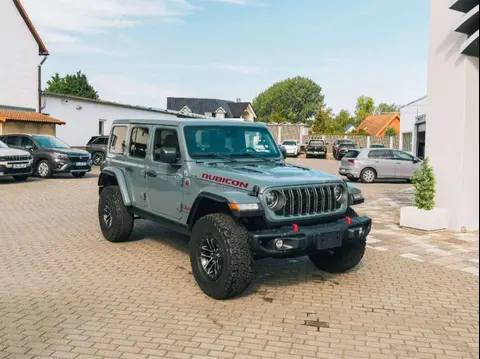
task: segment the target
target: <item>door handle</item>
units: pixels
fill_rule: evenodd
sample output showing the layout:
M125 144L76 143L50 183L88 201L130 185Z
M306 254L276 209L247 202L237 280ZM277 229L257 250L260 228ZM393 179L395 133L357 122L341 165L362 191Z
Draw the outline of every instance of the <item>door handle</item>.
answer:
M157 177L157 173L154 171L147 171L146 174L148 177L153 177L151 178Z
M133 172L133 168L131 167L127 167L125 168L127 172Z

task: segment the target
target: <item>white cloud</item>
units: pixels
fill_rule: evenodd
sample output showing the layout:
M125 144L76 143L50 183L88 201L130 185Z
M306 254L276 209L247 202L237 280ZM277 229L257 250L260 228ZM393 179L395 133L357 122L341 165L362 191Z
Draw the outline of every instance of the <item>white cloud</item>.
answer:
M89 46L82 40L82 35L94 35L108 30L141 26L145 18L153 18L167 23L179 22L182 18L198 8L186 0L58 0L24 0L24 4L28 13L47 45L56 51L104 53L104 50Z

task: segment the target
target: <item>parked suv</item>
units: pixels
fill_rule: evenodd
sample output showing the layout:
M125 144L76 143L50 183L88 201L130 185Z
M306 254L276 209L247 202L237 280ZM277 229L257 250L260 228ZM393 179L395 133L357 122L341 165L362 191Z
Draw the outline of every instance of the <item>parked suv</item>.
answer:
M91 164L92 166L91 156L87 151L72 148L68 145L54 136L46 135L12 134L0 136L0 140L6 143L9 147L27 150L33 155L34 163L34 173L41 178L48 178L57 173L70 173L75 177L83 177L87 172L91 171Z
M347 144L354 145L352 141L351 140L343 139L338 139L333 142L332 154L334 158L338 160L340 159L339 156L340 145L343 144Z
M0 141L0 177L4 177L11 176L17 181L24 181L31 175L32 171L33 159L30 153L27 151L9 148L6 144Z
M286 152L287 156L291 156L298 157L300 153L300 147L297 140L286 140L282 142L282 144L286 150Z
M308 142L308 143L306 147L306 158L319 156L325 158L326 160L327 156L327 148L325 142L322 140L313 139Z
M109 136L93 136L88 142L86 146L86 150L91 154L92 158L92 163L97 166L98 166L104 161L107 147L108 143Z
M364 201L359 190L336 176L285 162L268 128L262 123L233 122L226 120L167 119L163 120L115 120L112 127L107 155L98 180L99 192L98 214L100 228L105 238L113 243L130 239L136 217L151 220L189 236L189 249L192 272L200 288L208 295L218 300L240 295L252 281L253 260L270 257L281 258L307 255L317 268L331 272L344 272L356 266L364 255L366 240L371 228L371 218L358 216L351 206ZM263 151L255 151L257 141L263 141Z

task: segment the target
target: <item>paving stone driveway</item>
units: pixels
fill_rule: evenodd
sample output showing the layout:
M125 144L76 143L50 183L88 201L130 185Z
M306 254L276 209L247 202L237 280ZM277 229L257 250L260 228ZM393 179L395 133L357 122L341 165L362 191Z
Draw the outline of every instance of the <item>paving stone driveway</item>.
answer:
M256 263L256 279L247 293L241 298L227 301L215 301L203 295L192 278L186 247L187 239L162 230L156 225L141 221L137 223L133 242L118 244L107 243L99 233L96 212L97 198L96 177L82 179L60 178L43 181L33 180L23 184L0 182L0 211L2 224L0 234L0 358L168 358L433 358L478 358L478 277L467 272L435 264L422 253L417 259L401 256L408 246L413 246L405 253L416 254L418 243L404 242L393 235L398 233L383 207L384 202L397 203L392 198L376 199L358 211L372 211L376 227L372 238L382 242L371 243L361 266L349 273L333 276L315 270L307 260L266 260ZM470 253L473 240L453 243ZM392 211L399 209L390 204Z

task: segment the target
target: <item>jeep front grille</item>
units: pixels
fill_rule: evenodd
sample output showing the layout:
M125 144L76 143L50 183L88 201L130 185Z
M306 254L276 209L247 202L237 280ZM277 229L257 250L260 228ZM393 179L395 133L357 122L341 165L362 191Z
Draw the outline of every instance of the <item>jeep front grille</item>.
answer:
M24 161L29 161L31 157L28 155L18 155L14 156L1 156L2 160L9 162Z
M341 209L342 204L336 201L334 188L339 184L333 185L298 188L283 189L281 192L285 197L286 201L284 208L277 213L278 215L282 215L287 217L318 214L335 213Z

